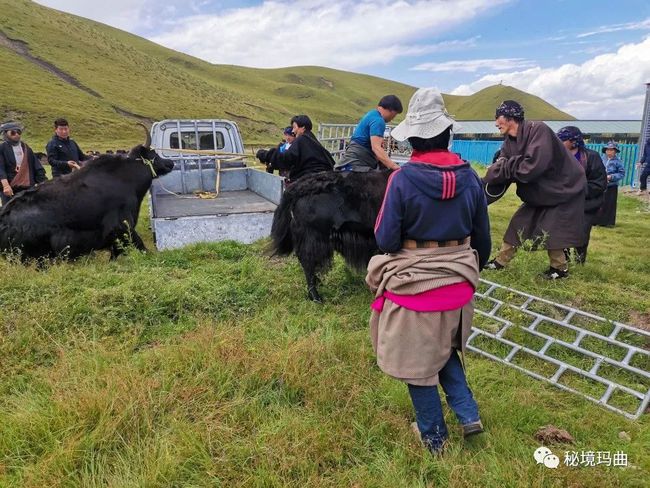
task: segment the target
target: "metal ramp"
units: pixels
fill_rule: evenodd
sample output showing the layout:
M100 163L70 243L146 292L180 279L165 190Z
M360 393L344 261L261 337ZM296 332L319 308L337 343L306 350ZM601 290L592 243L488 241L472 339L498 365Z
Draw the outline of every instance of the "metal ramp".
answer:
M637 419L647 410L650 399L650 332L613 321L503 286L493 282L482 280L475 296L475 323L468 342L468 349L518 370L537 379L553 384L559 388L582 396L630 419Z

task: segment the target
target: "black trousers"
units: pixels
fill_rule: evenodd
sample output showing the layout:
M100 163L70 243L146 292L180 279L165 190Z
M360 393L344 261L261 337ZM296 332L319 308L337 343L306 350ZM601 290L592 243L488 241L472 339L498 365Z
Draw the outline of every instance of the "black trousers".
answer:
M618 186L608 187L604 195L604 199L603 204L599 210L593 223L593 225L604 226L614 226L616 219Z
M640 189L642 190L646 190L647 188L647 180L650 176L650 161L646 162L640 176Z
M582 264L586 263L587 251L590 240L590 235L593 225L594 220L597 218L596 212L592 212L590 213L585 213L583 223L583 240L584 244L582 246L578 246L574 248L575 258L574 257L576 263ZM567 257L567 261L571 259L570 249L565 249L565 256Z

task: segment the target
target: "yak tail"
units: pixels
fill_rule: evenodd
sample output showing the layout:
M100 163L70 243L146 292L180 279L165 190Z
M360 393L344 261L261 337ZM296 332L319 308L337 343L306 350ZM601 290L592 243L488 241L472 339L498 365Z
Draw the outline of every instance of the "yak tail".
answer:
M293 250L294 246L290 227L292 218L292 212L293 200L289 192L285 192L282 197L280 203L275 210L272 224L271 233L272 242L269 250L272 255L288 256Z
M358 271L364 271L367 267L370 259L378 250L374 235L344 230L335 234L333 240L335 250L342 254L348 266Z

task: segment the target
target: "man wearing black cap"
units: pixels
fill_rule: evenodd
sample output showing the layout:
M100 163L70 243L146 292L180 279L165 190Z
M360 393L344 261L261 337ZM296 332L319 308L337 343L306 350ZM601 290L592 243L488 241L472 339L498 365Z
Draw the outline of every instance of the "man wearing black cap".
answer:
M484 181L489 196L491 187L502 187L501 195L508 184L515 183L517 187L517 194L523 203L512 217L498 255L486 265L487 269L501 270L508 264L523 241L532 240L535 246L544 247L548 252L550 263L549 269L542 274L545 278L554 280L568 277L568 265L564 249L583 245L583 226L586 179L584 172L551 129L543 123L524 119L524 110L517 101L507 100L496 109L495 125L505 137L499 159L488 168Z
M586 261L587 251L592 226L597 213L603 202L603 196L607 187L607 174L599 154L595 151L586 148L583 135L579 128L574 126L567 126L560 129L557 133L558 137L584 170L587 181L583 234L584 245L575 247L575 262L582 264Z
M52 177L57 177L71 173L74 170L80 169L80 162L90 159L81 149L75 141L70 138L70 128L67 120L62 118L54 120L54 128L55 134L46 147L46 151L48 156L48 161L52 168Z
M0 126L4 141L0 146L0 181L2 188L0 199L4 205L17 193L43 182L47 179L44 169L30 147L25 143L21 141L23 127L15 122L8 122Z

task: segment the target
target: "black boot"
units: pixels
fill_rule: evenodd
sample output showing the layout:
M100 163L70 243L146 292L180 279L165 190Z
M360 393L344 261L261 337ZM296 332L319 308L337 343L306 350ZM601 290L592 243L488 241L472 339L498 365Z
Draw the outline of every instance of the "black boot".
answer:
M552 280L567 278L569 274L568 270L562 270L551 267L549 267L549 269L545 271L542 275L545 279Z

